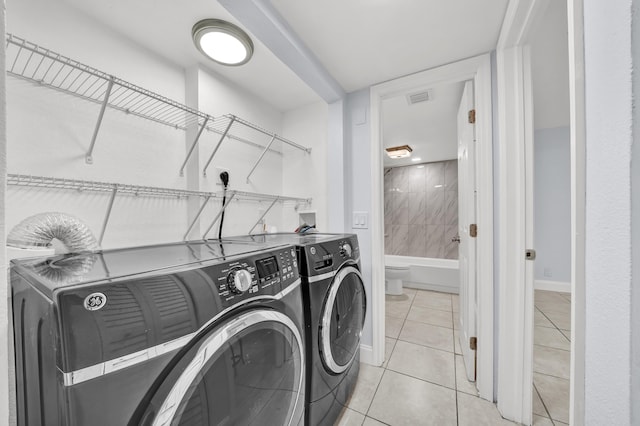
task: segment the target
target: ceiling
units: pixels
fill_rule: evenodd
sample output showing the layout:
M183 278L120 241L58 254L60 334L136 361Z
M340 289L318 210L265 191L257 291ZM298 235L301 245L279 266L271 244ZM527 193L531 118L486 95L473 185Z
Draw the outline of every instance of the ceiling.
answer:
M271 0L272 4L293 29L295 33L346 91L350 92L399 77L491 51L495 49L507 6L509 0L399 0L332 0L314 1Z
M320 2L272 0L271 4L281 15L297 36L345 91L349 92L391 79L489 51L495 48L508 0L446 0L395 1L387 0L327 0ZM194 48L190 33L193 24L203 18L220 18L239 24L237 20L215 0L190 0L186 2L166 0L107 1L103 0L58 0L69 4L138 44L185 68L200 64L284 111L321 100L294 72L274 55L254 36L255 54L249 63L240 67L225 67L207 60ZM266 4L270 0L259 0Z
M465 82L436 86L429 89L431 100L410 105L405 94L382 101L383 142L384 148L409 144L413 150L411 158L392 159L384 155L384 166L388 167L446 160L457 158L457 129L456 118ZM422 159L418 161L411 161L418 158Z
M94 19L146 49L150 50L171 62L186 69L199 64L261 98L281 111L284 111L321 100L315 93L257 39L253 36L254 48L254 55L250 62L240 67L228 67L217 64L205 58L195 47L191 37L191 30L194 24L202 19L209 18L223 19L238 25L237 21L216 0L190 0L186 2L178 2L174 0L138 0L132 1L86 0L53 0L67 3ZM9 0L13 1L29 1L27 0Z

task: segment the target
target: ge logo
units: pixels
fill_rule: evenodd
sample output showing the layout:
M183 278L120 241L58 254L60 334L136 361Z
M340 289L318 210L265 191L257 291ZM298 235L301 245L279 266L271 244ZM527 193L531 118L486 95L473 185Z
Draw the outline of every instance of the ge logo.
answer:
M310 251L312 255L315 255L316 253L316 249L315 247L311 247Z
M106 296L102 293L96 292L98 293L93 293L88 296L84 299L84 306L86 310L93 311L98 310L102 308L106 305Z

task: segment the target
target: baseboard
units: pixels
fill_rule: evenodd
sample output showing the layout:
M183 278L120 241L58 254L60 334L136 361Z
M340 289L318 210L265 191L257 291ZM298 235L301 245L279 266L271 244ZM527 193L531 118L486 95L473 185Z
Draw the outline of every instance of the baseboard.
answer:
M407 288L440 292L446 293L457 294L459 293L459 286L437 285L435 284L421 283L410 281L403 282L403 286Z
M373 350L372 346L368 345L361 344L360 347L360 362L371 365L377 365L373 363Z
M534 280L534 289L538 290L553 291L567 293L571 293L571 283L569 282L550 281L540 280Z

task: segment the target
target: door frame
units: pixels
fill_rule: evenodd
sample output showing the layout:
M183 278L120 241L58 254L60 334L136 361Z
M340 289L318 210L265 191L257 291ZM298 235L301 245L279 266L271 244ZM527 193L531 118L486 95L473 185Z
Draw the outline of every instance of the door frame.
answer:
M496 50L498 98L500 200L499 205L499 271L498 372L497 395L499 411L505 418L525 424L532 424L533 317L534 295L532 278L526 279L529 267L525 258L525 251L531 242L533 218L527 214L527 202L532 199L533 186L526 179L532 168L533 110L528 39L550 0L510 0ZM568 10L569 40L571 154L572 288L571 393L570 415L572 424L584 424L584 414L584 205L584 77L582 0L567 0Z
M489 53L424 71L373 86L370 90L371 126L371 175L372 189L371 212L372 288L371 301L373 324L373 344L371 362L381 366L385 355L385 349L384 222L383 147L381 135L381 104L384 99L410 90L425 89L441 84L473 80L476 112L476 169L478 193L477 218L478 229L477 246L478 257L476 270L478 286L477 351L477 377L476 384L480 397L492 401L494 397L494 335L493 238L493 160L491 60Z

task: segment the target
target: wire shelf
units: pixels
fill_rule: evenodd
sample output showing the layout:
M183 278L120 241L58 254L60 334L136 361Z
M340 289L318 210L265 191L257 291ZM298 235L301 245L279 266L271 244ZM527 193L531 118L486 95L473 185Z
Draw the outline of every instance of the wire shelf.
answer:
M128 82L11 34L7 34L6 59L8 75L101 105L101 109L86 158L88 163L92 163L93 150L106 107L178 129L184 130L192 126L197 126L200 130L180 171L182 173L188 159L197 144L203 129L221 136L212 157L225 138L236 140L270 152L283 154L277 150L257 142L262 137L266 136L310 153L311 149L298 144L234 115L215 117L184 105L178 102ZM236 130L241 134L233 134Z
M187 197L191 196L200 197L223 198L223 191L212 192L188 190L117 183L40 176L17 174L7 174L7 185L14 186L31 187L64 190L70 190L94 192L112 192L116 186L119 194L128 194L140 196L167 197ZM304 204L311 204L311 198L304 198L231 190L227 190L227 196L233 194L236 201L265 201L294 202Z
M289 202L295 203L297 209L300 204L311 204L311 198L301 198L233 190L213 192L207 192L168 188L104 182L17 174L7 174L7 184L11 186L42 188L61 190L68 190L110 193L110 198L104 218L98 242L102 244L103 239L116 196L120 194L126 194L138 196L167 197L199 197L204 199L199 210L186 231L184 238L185 240L203 212L209 200L213 198L223 198L226 194L226 201L207 229L202 238L204 239L225 210L233 201L270 202L268 207L249 232L253 230L272 207L277 203L283 204Z

